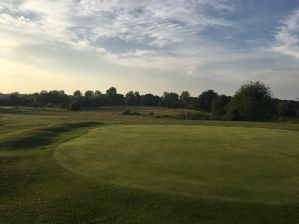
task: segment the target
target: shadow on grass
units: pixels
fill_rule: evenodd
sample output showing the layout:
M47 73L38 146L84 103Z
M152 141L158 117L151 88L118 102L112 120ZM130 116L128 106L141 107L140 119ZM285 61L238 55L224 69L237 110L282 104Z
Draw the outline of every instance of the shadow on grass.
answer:
M78 122L80 123L75 123L59 125L48 126L46 127L38 128L26 131L16 134L7 136L0 140L0 150L6 150L23 149L42 146L48 145L54 142L55 140L54 138L58 136L64 132L69 132L76 128L87 127L98 125L104 123L94 122Z

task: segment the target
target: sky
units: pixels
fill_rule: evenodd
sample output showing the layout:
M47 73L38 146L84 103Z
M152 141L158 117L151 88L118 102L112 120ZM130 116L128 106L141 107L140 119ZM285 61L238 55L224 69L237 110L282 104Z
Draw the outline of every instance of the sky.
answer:
M248 81L260 81L270 86L275 98L293 100L299 97L299 0L170 0L80 0L0 0L0 93L18 92L23 93L32 93L44 90L63 90L70 95L75 91L98 90L104 93L110 87L115 87L118 93L125 94L129 91L138 91L142 94L151 93L162 97L164 91L180 93L187 90L192 96L196 97L206 90L211 89L218 93L232 96L242 84Z

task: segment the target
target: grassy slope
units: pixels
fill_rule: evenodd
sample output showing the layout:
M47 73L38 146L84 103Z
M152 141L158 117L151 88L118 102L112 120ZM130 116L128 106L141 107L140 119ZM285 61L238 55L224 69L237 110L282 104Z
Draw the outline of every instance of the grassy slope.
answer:
M52 158L53 149L61 143L87 133L89 129L105 125L118 124L184 124L184 121L177 120L119 116L117 110L102 109L96 112L85 112L75 113L58 110L42 110L23 109L16 111L12 109L1 109L0 114L0 202L0 223L37 223L41 222L60 223L283 223L296 223L299 218L299 203L276 205L278 204L268 204L233 202L229 202L205 199L196 199L188 197L153 192L123 187L95 180L75 174L58 165ZM260 123L191 121L190 124L233 126L247 126L290 129L299 130L299 125ZM173 111L168 111L163 114L167 114ZM100 124L95 122L101 122L106 124Z

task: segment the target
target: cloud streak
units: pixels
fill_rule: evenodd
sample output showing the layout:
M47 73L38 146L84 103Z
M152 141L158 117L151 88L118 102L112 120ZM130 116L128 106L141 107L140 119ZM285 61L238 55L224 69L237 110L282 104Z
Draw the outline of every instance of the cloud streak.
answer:
M281 53L288 55L294 56L295 58L299 59L299 38L298 40L299 32L299 10L297 10L291 15L286 18L286 19L281 21L281 26L277 27L277 31L275 35L276 41L276 45L278 46L273 47L272 50Z

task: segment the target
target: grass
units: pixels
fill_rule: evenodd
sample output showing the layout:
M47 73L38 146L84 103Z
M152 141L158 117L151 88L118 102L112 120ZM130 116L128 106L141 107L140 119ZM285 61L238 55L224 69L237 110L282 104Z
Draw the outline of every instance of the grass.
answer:
M276 130L249 128L190 126L186 129L183 125L123 125L98 128L91 130L88 134L62 144L55 150L55 157L60 164L77 173L100 180L123 186L145 189L156 192L173 193L194 197L244 201L268 203L295 203L299 201L299 175L296 171L299 167L298 161L299 157L297 147L299 143L298 133L293 131Z
M218 178L219 183L227 183L242 193L246 187L246 181L251 180L247 185L248 188L260 189L264 185L269 191L264 198L258 197L252 198L258 191L248 195L240 194L238 200L226 200L230 193L221 189L230 189L229 185L224 186L220 184L220 190L210 189L216 197L201 196L199 191L190 190L187 196L183 192L187 182L181 182L180 190L173 187L173 192L168 192L170 185L165 188L150 186L131 186L132 182L127 184L121 178L119 166L135 160L135 164L144 164L137 160L143 154L137 154L133 157L125 156L118 158L119 163L113 168L117 171L114 180L104 180L100 175L90 176L90 170L82 176L78 171L69 169L56 163L57 156L54 152L65 152L59 148L90 137L100 131L104 134L108 134L109 130L124 133L127 128L132 128L137 136L142 137L142 131L152 133L151 128L160 127L162 134L171 131L175 136L177 125L185 125L185 120L161 119L151 117L118 115L128 108L114 107L78 112L71 112L59 109L0 108L0 223L175 223L297 223L299 216L298 192L294 186L298 183L298 152L294 146L297 142L299 126L294 124L260 123L256 122L188 121L188 130L198 132L197 128L208 131L205 137L209 137L208 133L214 133L221 137L221 130L231 131L230 137L235 137L230 141L233 145L243 138L242 132L251 132L251 136L257 136L254 140L261 138L274 141L270 145L264 144L266 151L258 151L259 145L252 145L251 151L245 154L247 159L243 158L242 153L223 153L215 147L211 148L217 156L216 160L208 151L200 153L198 159L206 165L195 173L186 166L183 170L185 174L172 174L178 168L172 164L162 165L163 170L156 169L158 178L163 179L166 167L170 172L170 178L183 177L187 180L189 175L195 175L195 184L199 184L199 177L203 176L205 181ZM182 153L170 148L171 144L176 145L170 136L164 134L161 138L168 136L171 140L166 152L158 160L162 162L167 154L171 156L174 164L179 164L181 159L187 161L188 157L181 157ZM133 108L143 115L152 111L156 114L176 114L177 110L154 108ZM235 173L230 169L225 170L228 158L240 162ZM246 178L244 168L247 163L255 165L251 178ZM208 161L225 165L214 171ZM140 173L146 173L150 157L144 166L139 166ZM122 137L118 134L114 139L115 145L119 144L121 149L126 146L117 140ZM94 161L91 155L90 165L96 172L100 171ZM238 182L225 181L231 172L232 178ZM147 181L159 185L160 181L151 178ZM280 194L271 194L271 184ZM210 140L204 143L208 146L217 143ZM197 153L189 152L191 162ZM112 135L106 135L104 140L113 139ZM111 158L104 161L106 165L112 162ZM264 170L268 175L263 176L259 169ZM221 180L219 172L225 174ZM65 160L65 166L72 165ZM258 187L254 188L254 181ZM194 162L189 166L198 164ZM239 187L237 183L244 184ZM272 166L275 170L269 170ZM226 195L225 200L221 196Z

